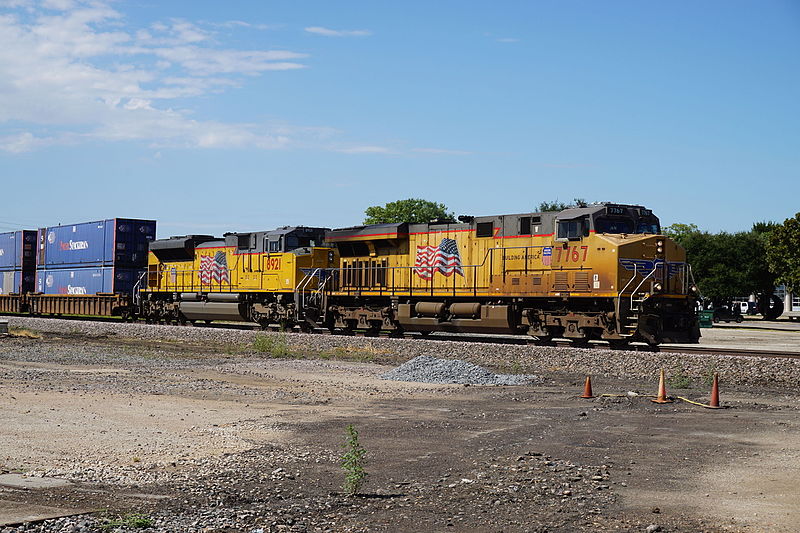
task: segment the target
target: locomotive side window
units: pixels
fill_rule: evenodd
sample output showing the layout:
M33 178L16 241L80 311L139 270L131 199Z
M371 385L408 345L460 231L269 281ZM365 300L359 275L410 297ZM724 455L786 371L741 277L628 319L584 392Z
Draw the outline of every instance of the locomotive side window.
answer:
M531 217L520 217L519 232L520 235L531 235Z
M477 223L476 228L476 237L493 237L493 222L481 222Z
M568 220L557 220L557 240L576 240L589 235L589 228L588 221L585 217L580 219Z
M281 245L282 237L279 237L275 240L270 240L269 243L269 251L272 252L280 252L281 250Z

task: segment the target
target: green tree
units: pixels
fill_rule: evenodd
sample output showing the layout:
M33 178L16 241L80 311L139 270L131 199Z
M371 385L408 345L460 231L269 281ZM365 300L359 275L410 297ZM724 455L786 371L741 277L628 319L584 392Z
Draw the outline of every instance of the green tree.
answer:
M693 234L700 233L700 231L697 225L693 224L674 223L661 229L663 233L671 238L683 246L685 241Z
M766 257L770 272L776 276L778 282L784 284L792 291L800 290L800 212L792 218L787 219L780 225L774 225L772 230L766 234Z
M364 224L395 223L424 223L439 219L454 221L454 214L443 204L415 198L411 198L387 203L383 206L371 206L366 209Z
M537 212L544 212L561 211L573 207L587 207L588 203L585 199L579 198L575 198L571 204L561 202L557 199L551 202L545 201L541 202L537 207Z
M733 298L756 293L763 313L768 308L767 303L774 291L775 281L775 274L769 270L765 257L768 237L775 224L763 222L754 225L750 232L729 233L725 232L714 234L700 230L696 225L676 223L664 228L664 233L672 238L686 250L687 260L692 267L693 274L701 293L705 298L709 298L717 305L729 302Z

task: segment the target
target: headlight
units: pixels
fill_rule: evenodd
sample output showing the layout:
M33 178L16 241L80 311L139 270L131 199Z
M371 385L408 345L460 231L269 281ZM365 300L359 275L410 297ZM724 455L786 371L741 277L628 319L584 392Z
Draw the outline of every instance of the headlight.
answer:
M697 287L695 285L691 285L689 289L692 293L697 293L698 291Z
M658 247L662 247L664 243L662 242L664 241L658 240L660 241L656 241L658 242L656 243Z
M653 286L654 293L655 292L660 292L662 289L662 285L659 283L655 283Z

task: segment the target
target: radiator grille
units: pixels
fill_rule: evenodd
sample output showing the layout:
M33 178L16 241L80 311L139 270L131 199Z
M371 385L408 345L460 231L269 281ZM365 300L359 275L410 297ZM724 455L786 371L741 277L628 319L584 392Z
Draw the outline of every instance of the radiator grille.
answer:
M554 291L569 291L568 276L568 272L555 272L554 287Z
M575 272L574 279L574 284L573 291L585 292L589 290L589 272Z

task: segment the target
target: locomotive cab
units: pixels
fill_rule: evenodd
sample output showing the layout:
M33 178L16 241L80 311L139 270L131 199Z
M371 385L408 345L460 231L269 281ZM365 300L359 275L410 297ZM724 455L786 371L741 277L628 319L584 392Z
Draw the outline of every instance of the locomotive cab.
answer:
M555 219L555 241L564 242L581 239L588 236L592 233L599 234L660 234L660 225L659 220L651 211L640 206L627 206L612 204L568 209L560 212Z

